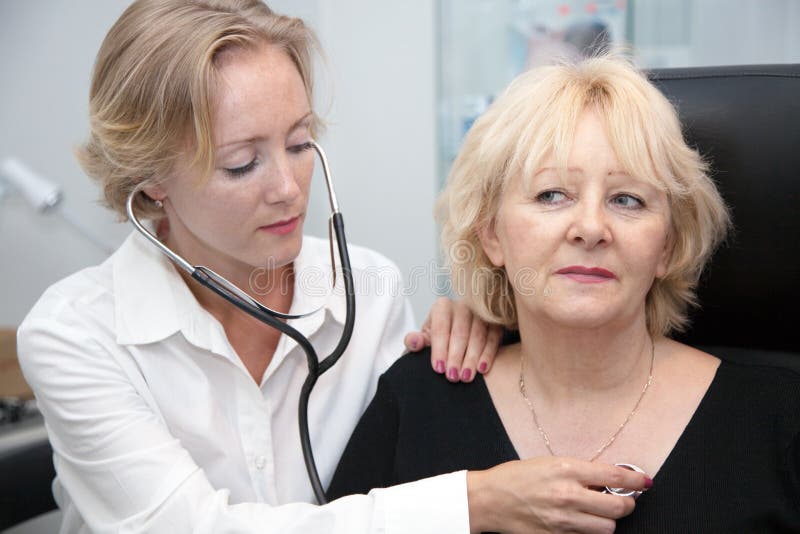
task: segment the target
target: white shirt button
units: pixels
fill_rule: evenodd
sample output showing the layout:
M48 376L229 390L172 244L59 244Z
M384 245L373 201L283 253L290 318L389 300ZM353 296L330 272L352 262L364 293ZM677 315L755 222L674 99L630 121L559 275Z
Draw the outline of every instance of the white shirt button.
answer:
M255 460L255 464L256 468L260 470L264 468L266 464L266 458L263 456L258 456Z

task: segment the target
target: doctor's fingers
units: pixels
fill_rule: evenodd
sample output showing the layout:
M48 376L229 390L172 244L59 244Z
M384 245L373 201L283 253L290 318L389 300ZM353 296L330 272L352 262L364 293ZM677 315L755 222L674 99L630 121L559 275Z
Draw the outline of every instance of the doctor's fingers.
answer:
M575 486L566 491L553 491L550 496L551 500L550 506L543 509L538 517L545 526L545 532L614 533L616 526L616 520L631 514L636 506L633 498L607 494L579 486Z
M506 504L501 509L504 532L542 532L563 533L567 532L596 533L613 532L616 526L615 520L631 513L635 505L633 498L602 494L579 483L579 474L584 468L579 462L571 459L550 457L539 457L503 464L486 471L493 476L494 484L501 483L503 489L502 502Z
M541 481L542 485L536 496L528 495L527 500L535 506L535 517L532 521L539 528L534 531L551 532L610 533L615 531L616 520L631 514L635 507L634 498L607 494L585 487L572 478L548 479L548 477ZM530 531L530 524L527 530L521 527L520 531Z
M445 297L440 297L434 303L422 327L422 331L431 348L430 352L431 364L432 368L438 373L445 374L446 370L447 350L449 339L450 317L450 312L451 300ZM434 340L434 322L437 326L436 333L438 337Z
M605 487L618 488L623 488L628 490L645 491L653 486L653 481L648 475L610 464L591 462L585 462L578 460L575 464L577 477L580 483L585 486L601 488Z
M451 317L449 339L447 346L447 379L452 382L457 382L461 380L470 381L474 375L475 356L472 355L471 368L465 366L465 360L470 348L475 353L481 353L485 344L485 327L479 324L476 332L472 313L462 301L451 301ZM436 339L435 327L434 323L433 328L434 334L431 338ZM475 343L475 347L469 347L471 343Z
M601 534L611 534L615 532L616 526L616 520L580 512L570 511L572 512L560 511L560 513L548 518L545 528L540 530L536 530L536 532L558 533ZM523 527L517 531L526 533L533 532L529 528Z
M424 331L418 331L410 332L404 336L404 345L409 352L418 352L426 347L430 346L430 337L428 332L423 330Z
M576 506L577 509L584 513L602 518L615 520L626 516L633 512L635 505L635 498L628 496L628 497L610 494L586 488L582 488L580 501Z
M461 370L459 376L461 381L466 382L471 382L478 371L485 372L488 368L489 364L493 359L496 352L496 344L491 346L489 334L492 328L473 314L470 327L469 338L463 360L460 366ZM458 355L454 355L456 363Z
M543 516L533 525L527 522L521 522L510 527L503 532L525 534L537 533L566 534L612 534L616 527L616 520L576 511L561 510L556 513Z
M435 301L423 326L423 332L429 336L431 349L431 365L436 372L445 374L452 381L458 381L459 376L460 362L458 368L448 367L449 351L453 346L453 333L455 329L455 338L462 337L460 342L462 354L465 349L469 333L469 324L464 316L459 319L455 316L456 303L447 297L440 297ZM459 343L456 339L456 348Z
M486 339L484 347L477 364L477 369L481 374L485 374L490 370L500 347L503 335L503 327L499 325L488 325L481 320L480 323L486 327Z

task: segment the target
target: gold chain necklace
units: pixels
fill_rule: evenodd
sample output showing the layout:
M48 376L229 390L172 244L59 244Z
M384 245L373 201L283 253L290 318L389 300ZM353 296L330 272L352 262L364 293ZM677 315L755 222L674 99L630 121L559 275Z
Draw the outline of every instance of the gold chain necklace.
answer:
M591 462L597 459L615 440L637 411L644 396L653 381L654 353L654 343L651 336L651 358L649 374L648 378L634 407L625 420L618 427L611 437L596 452L589 460ZM547 449L552 456L556 456L551 446L549 437L540 424L533 404L527 395L524 377L525 365L525 359L521 351L520 358L519 389L522 396L528 406L532 416L534 424L542 438Z

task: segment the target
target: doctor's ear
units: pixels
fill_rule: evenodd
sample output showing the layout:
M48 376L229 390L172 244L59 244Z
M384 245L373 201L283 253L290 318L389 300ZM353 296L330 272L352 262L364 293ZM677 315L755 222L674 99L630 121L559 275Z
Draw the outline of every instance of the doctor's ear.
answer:
M154 202L160 202L164 200L167 195L165 189L160 185L152 185L146 187L142 189L143 194Z
M495 230L496 222L494 218L477 232L483 249L485 253L494 266L501 267L505 265L503 250Z

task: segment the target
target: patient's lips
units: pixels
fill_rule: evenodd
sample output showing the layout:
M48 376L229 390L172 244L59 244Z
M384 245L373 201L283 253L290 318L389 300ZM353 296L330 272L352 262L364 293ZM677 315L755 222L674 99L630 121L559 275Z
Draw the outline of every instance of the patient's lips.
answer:
M556 273L579 283L602 283L611 281L616 279L616 275L609 270L598 267L589 267L576 265L572 265L558 270Z

